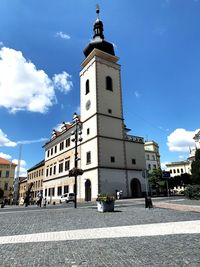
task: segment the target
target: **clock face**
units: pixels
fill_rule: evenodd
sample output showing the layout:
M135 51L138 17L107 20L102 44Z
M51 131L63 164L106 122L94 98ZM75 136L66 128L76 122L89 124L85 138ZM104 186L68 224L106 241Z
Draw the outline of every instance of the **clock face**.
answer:
M89 99L86 103L86 107L85 105L87 111L88 110L89 110L91 106L91 101Z

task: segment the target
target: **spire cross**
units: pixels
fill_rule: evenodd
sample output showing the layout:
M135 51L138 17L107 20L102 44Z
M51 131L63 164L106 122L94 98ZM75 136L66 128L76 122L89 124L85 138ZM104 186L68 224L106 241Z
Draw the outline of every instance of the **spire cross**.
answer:
M96 7L97 19L99 19L100 8L98 4L96 4Z

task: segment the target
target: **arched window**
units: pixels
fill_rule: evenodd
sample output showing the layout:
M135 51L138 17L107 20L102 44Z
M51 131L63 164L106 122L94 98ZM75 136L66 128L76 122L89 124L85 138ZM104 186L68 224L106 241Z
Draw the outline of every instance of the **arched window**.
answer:
M86 93L87 95L90 91L89 84L89 80L87 78L86 83Z
M106 79L106 89L112 91L113 91L113 89L112 78L109 76L107 76Z

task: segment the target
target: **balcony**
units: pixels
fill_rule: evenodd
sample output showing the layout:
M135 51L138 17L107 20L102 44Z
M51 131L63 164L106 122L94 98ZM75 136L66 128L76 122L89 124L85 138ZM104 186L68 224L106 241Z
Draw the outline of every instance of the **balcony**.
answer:
M144 139L145 138L131 135L126 135L125 139L129 141L130 141L138 143L144 143Z

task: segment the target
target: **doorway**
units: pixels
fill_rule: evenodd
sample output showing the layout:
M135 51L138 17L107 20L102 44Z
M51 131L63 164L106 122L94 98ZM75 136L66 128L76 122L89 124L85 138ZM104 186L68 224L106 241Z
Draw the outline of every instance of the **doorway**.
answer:
M85 182L85 201L91 201L91 182L88 178Z
M136 198L141 197L142 195L141 188L141 184L139 180L135 178L133 180L132 178L131 185L131 197Z

